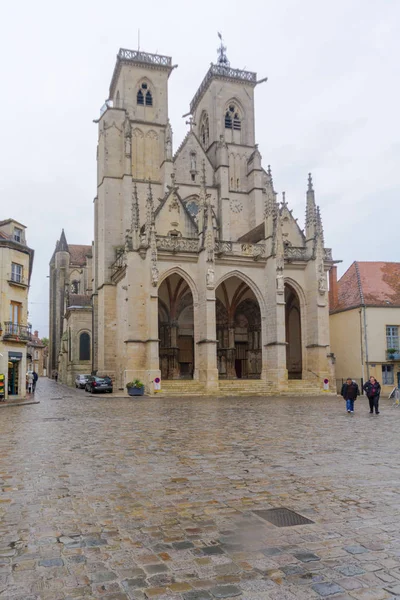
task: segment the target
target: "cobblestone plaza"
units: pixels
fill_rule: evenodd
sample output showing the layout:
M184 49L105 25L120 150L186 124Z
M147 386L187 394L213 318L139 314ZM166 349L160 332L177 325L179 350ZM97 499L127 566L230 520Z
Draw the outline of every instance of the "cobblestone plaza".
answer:
M205 600L241 598L245 600L307 600L330 597L340 600L379 600L400 598L400 473L398 450L400 410L383 399L380 416L370 416L367 399L357 399L355 417L347 416L342 399L334 397L315 398L133 399L90 395L41 379L35 396L41 404L1 409L0 598L15 600L105 599L110 600ZM290 509L312 521L303 525L279 527L261 517L270 514L256 512L279 507Z

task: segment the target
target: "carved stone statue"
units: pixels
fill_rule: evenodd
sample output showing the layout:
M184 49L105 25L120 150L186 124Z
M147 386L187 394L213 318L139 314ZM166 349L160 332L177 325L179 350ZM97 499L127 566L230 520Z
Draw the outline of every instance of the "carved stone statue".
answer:
M277 294L282 295L284 292L284 277L282 271L278 270L277 272L276 281L276 286Z
M323 276L319 277L318 288L320 294L323 295L325 294L327 290L326 287L326 278Z
M214 286L215 276L215 272L213 268L211 267L210 266L207 270L206 279L207 288L212 289Z
M190 156L190 167L191 171L196 171L196 155L195 153L191 153Z
M153 264L151 270L151 279L153 287L155 287L158 285L159 277L159 271L156 265L157 264Z
M131 139L130 137L126 137L125 140L125 154L126 156L130 156L131 154Z

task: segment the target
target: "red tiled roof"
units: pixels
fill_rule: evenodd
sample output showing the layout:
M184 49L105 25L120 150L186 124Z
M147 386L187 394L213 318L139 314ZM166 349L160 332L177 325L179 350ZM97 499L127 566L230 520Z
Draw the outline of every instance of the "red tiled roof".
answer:
M344 310L365 304L367 306L400 307L400 263L390 262L361 262L355 261L338 281L338 304L332 310L337 311Z
M70 258L71 264L82 266L86 265L86 255L92 256L92 245L76 245L68 244L69 254L70 252Z

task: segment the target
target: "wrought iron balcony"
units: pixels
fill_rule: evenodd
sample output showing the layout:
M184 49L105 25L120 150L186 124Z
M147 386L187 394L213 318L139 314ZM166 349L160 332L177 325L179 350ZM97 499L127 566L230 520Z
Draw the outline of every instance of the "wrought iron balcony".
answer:
M12 322L8 321L4 322L3 339L11 339L17 341L30 341L32 338L31 325L26 325L16 324Z

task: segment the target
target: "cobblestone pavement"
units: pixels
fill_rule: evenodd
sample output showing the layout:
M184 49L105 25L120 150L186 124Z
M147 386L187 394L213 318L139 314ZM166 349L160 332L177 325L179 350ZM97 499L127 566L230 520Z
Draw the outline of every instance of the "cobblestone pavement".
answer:
M244 600L310 600L317 598L369 600L400 599L400 495L399 434L400 410L384 399L380 416L369 416L366 400L357 399L355 416L348 416L340 398L306 399L122 399L84 394L47 380L40 380L36 395L42 403L1 411L0 524L0 599L15 600L105 599L110 600L207 600L240 598ZM284 506L315 522L291 527L278 527L264 520L255 511Z

